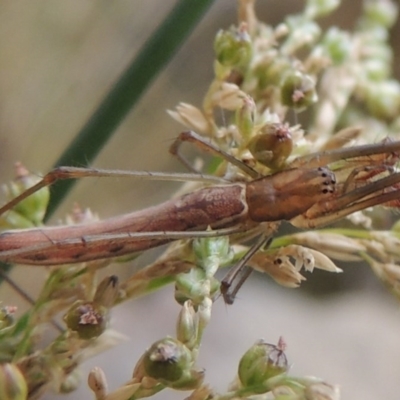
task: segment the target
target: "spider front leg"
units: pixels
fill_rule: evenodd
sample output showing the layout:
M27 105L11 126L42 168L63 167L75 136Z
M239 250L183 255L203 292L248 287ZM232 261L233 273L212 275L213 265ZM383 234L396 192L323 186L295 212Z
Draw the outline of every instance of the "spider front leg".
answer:
M178 158L191 172L199 173L185 157L181 154L180 149L182 143L187 142L193 144L203 152L212 154L225 160L235 166L253 179L260 176L257 171L256 171L238 159L234 157L220 148L209 139L204 138L198 134L192 131L185 131L180 133L171 146L169 150L171 154Z
M399 161L400 157L400 141L392 141L389 137L380 142L375 144L374 144L349 147L313 153L299 157L291 162L290 167L293 168L317 168L315 167L330 165L334 163L338 163L341 169L346 165L351 168L353 168L368 165L393 165Z

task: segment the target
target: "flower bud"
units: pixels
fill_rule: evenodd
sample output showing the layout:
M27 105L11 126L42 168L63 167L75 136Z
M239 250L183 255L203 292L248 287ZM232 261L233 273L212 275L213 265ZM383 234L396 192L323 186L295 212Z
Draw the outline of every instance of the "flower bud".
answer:
M79 372L80 371L74 370L65 378L61 384L59 389L60 393L70 393L76 390L79 386L81 382L81 377Z
M198 320L193 305L192 301L188 300L183 305L178 317L177 326L177 339L189 348L192 348L195 344L197 338L197 334Z
M348 58L350 53L351 53L352 47L350 36L347 32L341 30L336 27L331 27L326 33L321 42L321 44L330 59L334 65L338 65L344 62Z
M90 388L94 393L96 397L96 399L101 399L105 397L107 393L107 383L105 375L102 369L98 367L94 367L90 372L88 376L88 385Z
M293 108L297 112L303 111L317 101L317 94L315 86L315 81L308 75L296 71L288 74L284 79L281 88L281 95L282 103L287 106Z
M108 314L107 308L92 302L82 301L77 301L64 316L64 321L69 329L77 333L80 338L87 340L98 337L100 335L104 332L107 326Z
M363 65L363 71L368 81L377 81L377 82L385 80L391 75L391 64L382 59L376 58L371 58L364 61L362 65Z
M146 374L151 377L157 380L169 382L175 382L181 379L187 369L192 366L192 357L189 349L176 339L170 338L165 338L154 343L146 352L143 361Z
M244 24L239 27L232 27L228 30L220 30L217 34L214 43L214 49L217 61L224 66L228 67L241 69L246 67L251 60L252 52L252 46L251 39Z
M103 306L108 308L112 306L118 294L119 287L118 280L117 276L113 275L103 279L97 287L93 301L95 303L98 305Z
M264 90L270 85L274 86L278 86L281 84L283 76L291 69L291 65L289 61L286 57L277 57L272 58L267 65L262 65L255 70L255 74L257 75L258 79L258 87L260 90Z
M254 101L252 97L246 96L243 100L243 106L236 111L236 125L242 137L246 138L250 137L253 131L255 118L256 106Z
M367 88L366 97L366 105L368 110L374 117L385 120L388 119L390 120L396 117L400 112L400 86L398 82L393 80L379 82L374 84L370 83Z
M308 0L306 6L304 13L307 17L312 19L324 16L334 11L340 4L340 0Z
M204 371L197 371L192 369L193 363L193 358L189 349L179 341L175 339L167 337L154 343L146 352L139 362L141 364L134 367L137 374L142 368L147 376L156 380L166 386L180 390L187 390L194 389L200 386L204 378Z
M211 316L213 301L209 298L205 298L199 305L198 309L199 329L199 336L201 337L202 334L204 330L208 324L211 318Z
M50 196L50 192L48 187L44 187L20 202L8 213L3 218L8 225L15 228L26 228L39 225L41 224L45 215ZM3 186L5 192L8 199L11 200L19 195L40 181L38 176L30 174L28 170L21 164L17 163L15 166L16 172L16 176L15 180L7 185Z
M19 369L15 364L7 363L5 364L0 364L0 399L5 400L27 400L28 389L26 381L23 375Z
M210 96L206 98L204 108L207 109L211 107L220 107L228 110L235 111L240 108L243 104L243 100L246 96L246 93L241 90L236 84L225 82L223 82Z
M262 127L262 128L258 134L249 141L248 148L255 159L262 164L272 169L279 169L283 167L293 148L293 142L288 125L279 123L268 123Z
M200 133L204 133L205 134L209 132L211 128L209 123L200 109L197 108L190 104L182 102L177 105L176 110L167 110L168 114L177 121L186 127Z
M287 372L288 368L287 358L283 351L282 346L278 345L278 346L259 341L252 346L242 357L239 364L238 374L242 386L247 388L254 387L254 393L263 393L265 390L265 384L267 380L273 377ZM259 390L257 390L257 386L259 386Z
M398 12L398 7L393 1L387 0L382 0L376 1L368 1L364 2L364 21L367 26L376 25L381 26L388 29L392 27L397 20Z
M212 297L218 292L220 284L216 278L212 277L207 277L204 270L200 268L194 268L187 273L178 274L176 277L175 290L175 299L179 304L183 305L187 300L191 300L195 306L202 302L205 297Z
M205 238L201 238L193 240L193 250L197 259L197 264L206 272L206 276L209 277L213 276L220 265L220 264L228 262L232 257L231 250L229 244L229 240L228 236L219 236L221 237Z
M309 48L315 45L321 33L321 28L318 24L313 21L309 19L305 19L302 15L294 15L286 17L285 21L287 26L290 33L287 37L284 43L282 44L280 49L282 54L293 54L303 48Z

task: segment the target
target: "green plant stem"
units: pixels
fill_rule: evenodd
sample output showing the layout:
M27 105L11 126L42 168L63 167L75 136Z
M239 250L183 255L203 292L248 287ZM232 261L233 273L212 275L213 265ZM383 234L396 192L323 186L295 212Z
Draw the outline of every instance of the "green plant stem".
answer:
M150 83L165 66L199 21L214 0L179 0L168 16L144 46L128 67L72 142L57 161L55 166L66 165L73 165L77 166L88 165L96 156L128 113L134 106ZM50 217L74 184L73 180L57 182L53 189L51 200L47 211L46 220Z

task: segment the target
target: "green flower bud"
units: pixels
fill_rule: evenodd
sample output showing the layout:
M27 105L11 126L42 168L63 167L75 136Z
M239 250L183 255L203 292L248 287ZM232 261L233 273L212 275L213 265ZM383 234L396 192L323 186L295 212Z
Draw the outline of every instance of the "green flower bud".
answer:
M19 369L15 364L5 363L7 364L0 364L0 400L26 400L28 393L28 389L26 381L23 375Z
M248 149L256 160L262 164L274 170L282 168L293 150L293 142L289 128L287 124L275 123L268 123L263 126L258 134L251 139L248 145Z
M287 359L281 347L266 343L263 341L259 341L248 350L243 356L240 361L238 371L239 379L243 387L249 388L250 387L254 388L254 393L263 393L266 389L265 384L267 380L280 374L286 373L288 369Z
M77 301L64 316L64 321L69 329L77 333L80 338L87 340L98 337L100 335L104 332L107 326L108 316L108 312L107 308L92 302L82 301Z
M368 85L366 92L366 106L369 112L376 118L387 120L391 120L399 115L400 111L400 86L398 82L393 80L374 83Z
M243 100L243 106L236 111L236 125L242 137L246 138L250 137L253 131L256 110L256 106L254 101L252 97L248 96Z
M192 244L193 250L197 259L197 264L206 272L206 276L209 277L213 276L220 265L221 264L230 261L232 256L231 251L229 244L229 238L226 236L220 236L222 237L204 238L194 239Z
M198 316L199 324L198 333L201 338L202 335L204 330L208 324L211 318L211 315L213 302L211 298L205 298L199 305L197 314Z
M388 68L392 68L393 58L394 58L393 51L388 42L389 41L388 32L382 28L378 27L368 28L368 32L364 33L363 42L363 61L373 60L377 60L383 63L388 64Z
M201 301L204 297L209 295L209 286L205 287L204 282L206 279L204 270L198 268L194 268L187 273L178 274L176 278L175 287L175 299L179 304L184 305L185 301L191 300L195 304Z
M293 15L286 18L285 21L287 25L290 32L285 41L281 46L281 53L289 55L293 54L303 48L310 48L314 46L319 38L321 34L321 29L319 25L313 21L304 17L303 15Z
M79 386L81 382L81 376L79 372L80 371L75 370L70 373L64 380L61 384L59 389L60 393L70 393L76 390Z
M263 65L256 69L255 73L258 78L258 88L261 90L265 90L269 86L279 86L282 81L282 77L286 75L287 71L291 70L291 65L288 59L280 57L276 57L271 60L271 62L266 66Z
M214 49L216 56L218 62L226 67L237 68L241 69L246 67L251 60L252 52L252 45L250 36L244 26L238 27L232 27L228 30L220 30L217 34L214 43Z
M202 382L203 376L201 372L192 370L193 360L192 354L188 348L176 339L170 338L165 338L154 343L146 352L141 360L146 374L150 377L169 387L185 390L199 386Z
M369 81L376 81L376 82L385 80L389 77L391 73L391 69L390 64L382 60L378 59L370 59L363 62L363 72L365 73L366 77Z
M397 20L398 12L398 6L393 2L389 0L372 0L364 2L364 21L367 26L373 26L377 25L388 29L392 27Z
M324 37L321 42L321 45L328 54L328 56L331 60L334 65L338 65L344 62L348 58L350 54L352 49L352 45L351 41L350 36L347 32L341 30L336 27L331 27L326 33Z
M108 308L112 306L118 294L119 286L118 282L118 278L114 275L112 275L103 279L98 286L96 290L93 302L97 304Z
M175 286L175 300L182 305L188 300L192 301L195 307L206 297L214 296L219 291L219 281L213 277L206 277L205 270L198 268L194 268L187 273L177 274Z
M194 307L192 301L188 300L183 305L178 317L177 326L177 339L189 348L193 348L195 344L197 339L197 335L198 321Z
M308 75L295 71L287 75L283 81L281 88L281 95L282 103L287 106L293 108L297 112L303 111L316 102L318 98L315 86L315 81Z
M13 227L22 228L36 226L41 224L45 215L50 196L49 187L44 187L20 202L13 209L13 213L18 215L9 216L11 218L3 217L8 224L14 223ZM9 200L13 199L40 181L38 176L30 174L22 164L18 163L16 165L16 177L14 181L3 187Z
M330 13L336 9L340 4L340 0L308 0L306 6L304 14L309 18L313 19L324 16Z

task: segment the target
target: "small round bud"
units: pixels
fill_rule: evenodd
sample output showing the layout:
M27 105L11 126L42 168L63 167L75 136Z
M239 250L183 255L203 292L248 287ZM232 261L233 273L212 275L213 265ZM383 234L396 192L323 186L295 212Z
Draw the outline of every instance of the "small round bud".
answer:
M293 140L288 125L279 123L268 123L263 126L258 134L251 139L248 145L249 150L255 159L262 164L272 169L279 169L283 167L293 148Z
M192 357L191 353L187 347L177 340L172 338L165 338L154 343L146 352L143 359L144 370L148 376L169 385L181 380L192 366Z
M336 9L340 4L340 0L307 0L306 6L304 14L309 18L315 18L324 16L330 13Z
M385 80L391 75L391 67L390 63L389 63L384 60L377 58L371 58L363 61L363 70L366 76L369 81L375 81L377 82Z
M258 85L260 90L266 89L269 85L278 86L281 84L282 78L287 72L291 67L289 60L285 57L274 57L268 65L257 68L255 72L258 78Z
M388 29L392 27L397 20L398 12L398 7L393 1L387 0L381 0L377 1L364 1L364 13L365 23L367 26L376 25L381 26Z
M400 86L398 82L393 80L374 83L369 85L368 84L366 96L366 105L370 113L377 118L386 120L390 120L396 117L400 112Z
M286 356L283 351L283 346L279 345L278 346L259 341L246 352L241 359L239 365L238 373L240 381L243 387L254 387L255 393L261 393L265 390L265 382L269 379L280 374L286 373L288 369L288 365ZM257 386L259 386L259 392L257 390Z
M225 67L238 68L240 69L246 67L251 59L252 53L252 46L251 39L244 24L238 28L234 27L228 30L220 30L217 34L214 43L214 49L216 56L218 62Z
M64 380L61 384L59 389L61 394L62 393L70 393L76 390L79 386L81 382L81 377L79 371L75 370L70 373Z
M281 88L281 95L282 103L287 106L293 108L297 112L303 111L317 101L317 94L315 86L315 81L308 75L296 71L288 74L284 79Z
M281 47L282 54L293 54L303 48L310 48L314 46L319 38L321 34L321 27L315 22L310 19L305 19L303 15L294 15L286 18L285 21L289 29L290 33Z
M0 399L5 400L27 400L28 389L26 381L23 375L19 369L15 364L7 363L5 364L0 364Z
M331 27L326 33L321 42L321 45L324 49L330 59L334 65L338 65L344 62L349 56L352 50L352 46L350 36L347 32L341 30L336 27Z
M97 337L103 333L107 326L107 319L108 310L104 307L91 302L77 301L64 316L64 321L69 329L77 333L80 338L88 340Z

